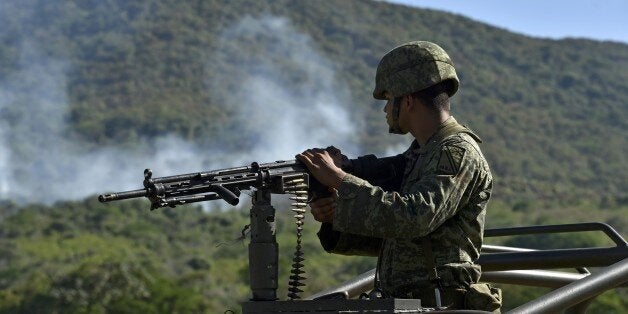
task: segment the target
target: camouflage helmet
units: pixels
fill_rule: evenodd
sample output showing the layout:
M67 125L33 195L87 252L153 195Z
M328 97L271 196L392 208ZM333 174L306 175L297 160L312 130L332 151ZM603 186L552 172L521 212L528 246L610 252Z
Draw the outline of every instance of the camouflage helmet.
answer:
M388 92L394 97L399 97L413 93L424 89L446 80L451 80L453 83L447 93L451 96L456 92L459 86L459 80L456 74L453 63L445 51L439 46L433 43L424 41L413 41L399 46L387 53L381 60L378 66L376 76L376 84L373 94L374 98L384 100L384 92Z

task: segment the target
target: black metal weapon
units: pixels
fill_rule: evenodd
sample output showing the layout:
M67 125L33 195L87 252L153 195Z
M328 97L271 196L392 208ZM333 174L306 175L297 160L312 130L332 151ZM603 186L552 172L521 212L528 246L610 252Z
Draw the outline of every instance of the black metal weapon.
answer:
M304 285L301 281L305 279L302 262L304 261L301 243L305 209L309 201L330 195L328 188L319 183L309 172L306 166L296 160L259 164L255 162L248 166L154 178L150 169L144 171L143 189L99 195L99 202L107 202L142 197L149 198L152 210L163 207L174 207L178 205L221 199L234 206L238 204L241 190L254 190L251 213L251 242L249 246L249 258L251 285L254 300L276 300L278 271L278 248L275 236L275 210L271 204L271 194L292 194L292 210L295 214L297 241L291 272L288 298L299 299L300 287Z
M163 207L174 207L178 205L221 199L234 206L238 204L241 190L255 189L266 190L275 194L289 194L295 189L287 183L298 177L303 179L311 198L318 197L328 194L327 189L310 176L308 170L301 162L294 160L260 164L254 162L249 166L231 168L163 177L153 178L151 169L144 170L143 189L99 195L99 202L107 202L134 198L145 197L151 201L151 210Z

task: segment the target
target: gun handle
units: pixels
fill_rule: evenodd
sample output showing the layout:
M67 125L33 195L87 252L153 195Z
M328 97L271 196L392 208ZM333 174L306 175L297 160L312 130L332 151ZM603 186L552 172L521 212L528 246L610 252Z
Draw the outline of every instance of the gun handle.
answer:
M238 204L239 203L239 199L237 195L235 194L230 190L221 185L213 185L212 188L212 192L214 192L220 196L223 199L230 204L234 206Z

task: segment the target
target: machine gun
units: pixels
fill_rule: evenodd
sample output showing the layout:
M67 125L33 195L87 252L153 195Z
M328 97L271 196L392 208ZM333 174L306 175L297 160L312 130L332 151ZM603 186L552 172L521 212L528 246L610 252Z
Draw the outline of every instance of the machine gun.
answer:
M221 199L234 206L238 204L241 190L247 190L251 189L264 190L274 194L294 194L299 190L306 190L309 198L318 198L329 194L326 187L320 184L315 178L310 176L307 168L301 162L294 160L260 164L254 162L249 166L238 167L204 172L200 172L156 178L152 178L152 172L149 168L144 170L143 189L99 195L99 202L107 202L142 197L148 198L151 203L151 210L163 207L174 207L178 205ZM297 193L302 196L306 194Z
M150 201L150 210L200 202L221 199L232 205L237 205L242 190L253 190L250 217L249 270L252 295L251 301L243 303L244 313L299 311L312 308L311 300L299 300L304 285L303 254L301 245L305 208L310 201L330 195L329 189L314 178L305 165L296 160L260 164L255 162L248 166L154 178L151 169L144 170L143 189L104 194L99 196L99 202L107 202L144 197ZM271 194L290 194L293 201L291 210L295 213L296 233L296 244L289 284L288 301L277 301L278 257L278 247L275 234L275 209L271 204ZM372 155L365 155L351 160L343 156L342 169L346 172L358 176L387 189L393 189L400 184L398 173L403 170L404 164L399 163L400 158L392 157L379 159ZM399 306L397 299L367 301L367 308L379 309ZM320 300L330 307L338 307L337 302L349 302L348 306L343 303L340 307L364 308L361 302L356 306L352 300ZM416 308L418 300L412 300L402 306ZM347 295L333 293L324 298L341 298Z
M252 202L250 231L249 258L251 286L254 300L276 300L278 269L278 247L275 236L275 210L271 204L271 194L291 194L292 210L295 214L297 242L291 272L288 298L299 299L302 291L299 287L305 285L300 281L305 280L302 261L304 261L301 245L302 232L307 203L311 200L331 195L328 188L319 183L309 172L306 166L296 160L259 164L255 162L248 166L154 178L150 169L144 171L143 189L99 195L99 202L107 202L134 198L145 197L150 200L152 210L164 207L174 207L178 205L221 199L234 206L238 204L241 190L254 190Z

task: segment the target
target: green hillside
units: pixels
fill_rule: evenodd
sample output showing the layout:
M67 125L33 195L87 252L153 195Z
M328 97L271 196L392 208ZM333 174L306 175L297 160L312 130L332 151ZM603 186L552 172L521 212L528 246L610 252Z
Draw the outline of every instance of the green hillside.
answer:
M150 141L173 134L194 144L210 159L218 146L224 154L215 158L233 161L260 143L281 146L285 143L260 138L259 128L271 126L296 125L305 128L309 137L321 132L307 114L289 115L294 109L328 103L340 108L329 116L347 114L353 128L324 133L333 142L336 132L359 153L398 153L410 139L387 134L381 103L372 99L373 78L379 58L394 46L410 40L431 40L446 48L456 64L462 83L460 93L453 98L453 114L483 137L483 149L494 172L496 188L487 215L487 227L598 221L612 224L624 237L628 228L628 144L628 44L575 39L551 40L527 37L452 14L364 0L238 0L142 1L0 0L0 199L7 188L22 188L22 182L36 182L32 190L24 189L19 200L0 200L0 313L101 313L105 312L152 313L221 313L248 298L246 241L236 240L249 217L246 208L206 212L194 206L148 212L146 202L130 201L108 205L98 204L94 198L26 205L21 203L53 189L68 195L86 183L82 180L68 188L40 177L40 170L75 178L74 158L54 158L54 163L47 162L50 145L64 152L85 154L87 163L99 165L103 173L118 175L126 160L111 165L92 155L103 150L118 157L152 149L167 149ZM309 220L304 237L308 278L306 294L319 291L374 267L375 259L331 256L323 252L315 237L317 226ZM580 237L554 236L538 239L498 239L493 243L537 248L539 244L570 247L610 245L601 235L587 233ZM295 241L290 215L277 204L281 270L280 297L286 296L287 271ZM591 313L620 313L628 307L626 289L607 292L592 305ZM534 288L504 287L505 309L514 307L544 292ZM101 172L87 174L105 193L117 183L96 181ZM50 144L48 134L63 135L63 145Z
M36 50L44 57L64 61L66 72L65 88L69 110L65 120L71 124L66 136L83 141L85 145L129 146L144 138L173 133L202 145L245 146L255 140L234 129L247 123L233 115L234 104L256 97L252 94L242 95L244 79L265 71L255 66L270 61L280 82L292 82L295 94L318 88L297 59L278 44L278 37L287 45L299 46L306 37L309 51L327 60L341 90L351 96L341 105L348 109L353 120L362 124L350 140L357 142L362 152L380 154L408 140L386 134L380 103L371 98L375 68L380 57L395 45L411 40L422 39L437 42L449 51L459 70L462 83L461 92L452 101L456 117L477 131L485 141L484 149L497 177L496 197L514 204L535 207L539 201L562 205L588 201L594 204L626 204L628 137L627 117L628 77L628 45L584 40L549 40L526 37L455 15L437 11L416 9L374 1L185 1L97 1L93 2L28 0L18 2L4 0L0 14L3 25L0 36L0 81L17 80L15 76L27 51ZM282 39L276 28L268 27L267 32L233 34L247 20L266 26L279 21L301 38ZM9 126L16 118L6 107Z
M248 284L248 241L239 240L242 231L249 220L247 207L224 211L206 212L196 207L187 206L149 211L146 201L128 201L104 205L91 198L81 202L64 202L49 206L17 206L8 202L0 205L1 211L15 213L0 220L0 313L222 313L229 309L240 312L240 303L250 296ZM308 216L303 235L305 281L304 296L327 289L375 267L375 258L329 255L322 250L316 236L318 225ZM293 220L286 204L277 201L277 240L279 244L280 275L278 297L286 300L290 266L296 240ZM550 235L523 243L518 239L490 239L489 243L541 248L538 243L547 248L568 247L609 246L613 244L600 233L583 233L577 236ZM592 305L589 313L621 313L628 305L628 289L616 289L603 294ZM511 309L547 292L545 288L504 286L504 309ZM581 221L578 213L583 209L565 209L550 216L548 212L534 214L530 219L551 223ZM601 218L605 221L617 220L620 213L607 209ZM520 217L502 214L498 216L506 225L513 225ZM563 216L574 217L567 220Z

